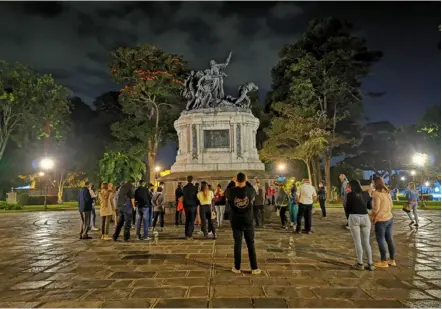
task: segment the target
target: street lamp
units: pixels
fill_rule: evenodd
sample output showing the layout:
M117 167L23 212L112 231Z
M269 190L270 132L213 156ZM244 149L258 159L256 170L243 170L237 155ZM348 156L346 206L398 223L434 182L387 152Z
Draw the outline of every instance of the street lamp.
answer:
M401 181L405 181L406 178L403 176L399 179L401 179Z
M284 172L286 169L286 164L282 163L279 163L277 167L277 168L280 172Z
M427 159L427 155L422 153L416 153L413 157L412 159L413 163L419 166L423 167L425 164Z
M43 158L40 162L39 164L40 168L46 171L48 171L52 169L54 167L55 163L51 158ZM46 180L46 186L44 202L44 209L47 210L47 202L48 184L48 177ZM44 175L44 172L40 172L39 175L42 176ZM43 175L40 174L43 173Z
M431 184L428 182L429 181L425 182L425 186L427 186L427 187Z
M161 167L159 166L155 166L155 187L158 187L159 183L158 185L158 174L161 170Z
M44 172L40 172L37 174L41 177L42 177L46 174Z

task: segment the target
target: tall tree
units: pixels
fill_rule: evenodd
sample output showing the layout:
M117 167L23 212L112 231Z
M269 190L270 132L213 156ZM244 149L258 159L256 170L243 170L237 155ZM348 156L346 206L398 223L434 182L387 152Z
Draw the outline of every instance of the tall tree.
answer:
M49 136L57 139L61 137L61 132L65 127L65 121L69 113L68 89L56 83L50 74L40 75L27 66L18 63L12 64L0 60L0 161L3 156L7 144L10 139L14 139L18 141L28 134L32 134L47 141Z
M322 115L326 116L331 123L328 143L324 153L323 160L326 181L329 191L331 182L330 175L331 160L334 154L334 149L344 141L337 129L339 122L347 118L358 119L361 115L363 94L361 90L362 79L368 75L373 64L381 58L381 52L368 50L365 40L352 35L352 26L348 22L330 17L314 19L310 22L308 29L296 43L285 46L280 53L280 60L272 71L273 81L272 88L267 99L268 109L275 102L283 102L309 108L313 106Z
M117 82L126 85L121 89L120 102L125 118L111 126L113 133L122 143L122 148L134 155L144 155L146 159L146 178L154 182L154 167L156 156L159 146L169 138L174 137L173 122L177 117L180 110L181 99L179 93L183 85L182 78L185 71L185 66L181 58L176 55L170 54L152 45L140 45L134 48L119 48L113 55L113 60L110 67L112 78Z
M100 181L105 182L116 184L122 181L133 180L140 180L145 172L145 166L143 162L138 158L123 154L119 152L106 152L103 156L99 163L100 167Z
M433 155L436 159L436 163L440 168L441 144L441 106L432 106L425 111L419 122L418 128L418 132L423 133L427 146L427 153Z
M260 152L261 157L265 160L276 160L280 159L289 160L300 160L304 162L307 168L309 180L312 181L312 175L311 166L313 158L324 151L327 144L327 139L329 132L320 128L324 117L313 117L310 115L305 115L302 110L290 105L282 103L277 103L272 106L279 116L272 119L269 129L266 132L269 138L264 144L263 148Z

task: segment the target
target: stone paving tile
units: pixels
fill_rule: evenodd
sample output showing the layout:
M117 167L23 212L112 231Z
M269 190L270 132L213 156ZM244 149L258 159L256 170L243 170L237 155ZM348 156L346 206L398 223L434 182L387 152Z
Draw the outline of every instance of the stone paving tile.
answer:
M378 269L373 272L352 270L349 266L355 262L354 249L350 233L342 227L345 218L342 209L331 209L327 220L319 220L320 216L316 209L313 218L313 235L298 235L279 229L279 218L273 215L266 228L256 230L256 249L259 266L264 271L258 276L251 276L250 271L239 275L231 273L233 258L233 243L230 227L220 227L217 240L205 240L197 234L192 242L182 240L183 227L176 228L167 224L173 221L171 214L166 217L166 231L153 241L125 243L99 240L99 232L90 234L95 239L83 241L77 239L79 221L78 212L50 212L10 214L1 214L0 255L0 307L170 307L232 307L236 308L283 307L400 307L404 306L427 307L440 307L440 225L440 212L420 210L421 225L418 231L408 226L408 219L402 211L395 211L394 237L396 245L398 268ZM250 269L246 248L244 244L242 259L243 270ZM377 261L380 254L372 234L373 259ZM19 233L21 238L14 237Z

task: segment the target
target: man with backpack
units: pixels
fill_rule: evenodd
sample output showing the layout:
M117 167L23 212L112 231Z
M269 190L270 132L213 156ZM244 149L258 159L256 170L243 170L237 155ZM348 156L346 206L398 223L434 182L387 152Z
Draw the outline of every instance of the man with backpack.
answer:
M130 231L131 227L133 210L135 209L135 199L132 184L128 181L123 184L118 192L117 201L118 220L114 235L112 240L117 241L118 238L124 225L124 241L127 242L130 240Z

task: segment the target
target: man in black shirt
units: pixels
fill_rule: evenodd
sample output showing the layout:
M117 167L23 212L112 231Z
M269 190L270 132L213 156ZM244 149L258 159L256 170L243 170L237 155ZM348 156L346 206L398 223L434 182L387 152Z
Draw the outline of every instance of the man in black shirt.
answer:
M129 182L124 183L118 192L117 201L118 220L113 239L114 241L118 241L117 240L124 224L124 241L129 241L130 237L130 232L132 217L132 212L135 207L135 201L133 189L132 184Z
M148 236L150 222L151 212L150 214L151 202L151 197L148 189L144 180L139 181L139 187L135 190L136 212L136 235L139 240L151 240ZM143 236L141 236L141 223L143 223Z
M241 273L241 251L243 234L247 245L252 274L260 274L261 272L258 267L254 243L254 226L253 205L256 193L253 187L246 184L247 180L246 174L238 173L235 182L237 186L228 188L225 194L227 202L230 206L231 212L230 217L234 240L234 267L232 268L232 272L237 273Z
M194 228L194 224L196 216L197 210L197 187L192 183L193 179L193 176L187 176L187 181L188 183L184 186L183 191L183 204L186 216L185 229L185 236L187 239L191 239L193 234Z
M183 183L179 182L177 187L175 191L176 208L175 221L175 225L177 226L181 224L182 224L182 209L178 210L178 206L179 200L183 195L183 191L182 184Z

